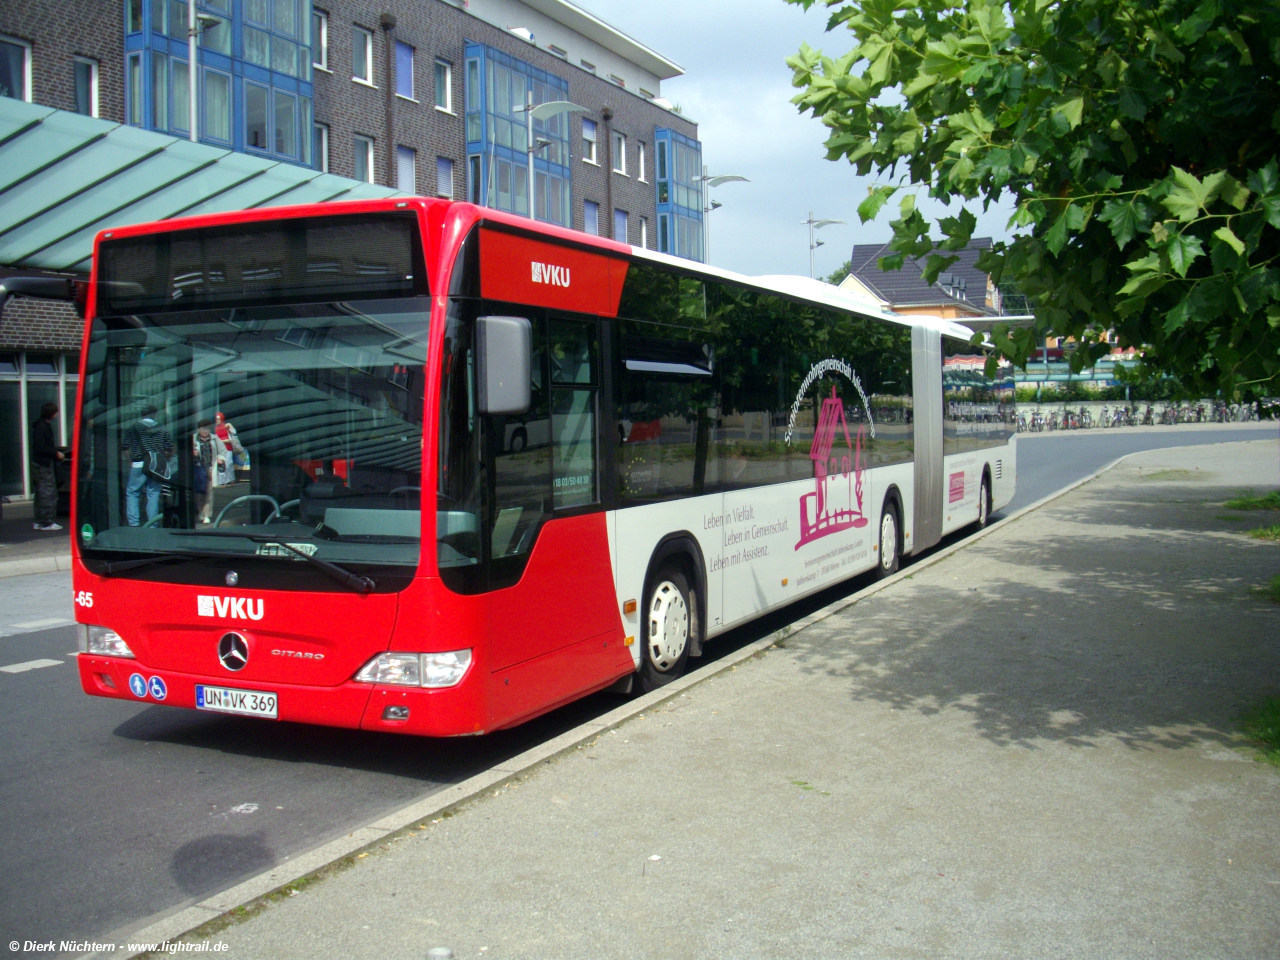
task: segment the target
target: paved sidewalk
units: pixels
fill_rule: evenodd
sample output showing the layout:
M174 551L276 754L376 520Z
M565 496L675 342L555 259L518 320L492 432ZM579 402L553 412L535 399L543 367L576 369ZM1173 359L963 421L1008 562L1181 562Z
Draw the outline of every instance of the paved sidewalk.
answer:
M1280 484L1280 445L1275 440L1147 452L949 557L789 638L775 648L437 821L387 842L366 858L212 935L232 958L423 957L431 946L450 946L458 958L543 957L1272 957L1280 955L1280 769L1254 762L1235 729L1238 713L1261 696L1280 692L1280 608L1249 591L1280 571L1280 547L1241 535L1265 517L1236 518L1220 504L1235 492Z
M33 530L33 506L31 501L17 501L3 505L3 516L0 520L0 577L16 576L71 569L69 517L58 517L57 522L64 528L56 533Z

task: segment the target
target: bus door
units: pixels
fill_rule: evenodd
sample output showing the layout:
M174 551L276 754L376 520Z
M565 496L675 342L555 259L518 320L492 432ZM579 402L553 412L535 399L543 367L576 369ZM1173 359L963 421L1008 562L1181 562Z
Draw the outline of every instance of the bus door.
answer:
M530 411L517 417L493 417L489 437L491 500L488 538L491 561L490 626L492 669L501 670L601 637L597 646L605 650L604 640L617 633L611 561L601 502L599 423L601 374L598 318L525 308L533 327ZM576 663L565 663L556 670L561 675L578 673ZM513 308L505 304L499 312L510 314Z

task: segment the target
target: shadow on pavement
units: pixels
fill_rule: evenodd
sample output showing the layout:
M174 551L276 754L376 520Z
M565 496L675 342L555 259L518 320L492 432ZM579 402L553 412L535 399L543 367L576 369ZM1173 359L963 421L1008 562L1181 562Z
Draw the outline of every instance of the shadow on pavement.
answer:
M1237 744L1236 719L1251 702L1280 688L1280 608L1250 593L1250 588L1280 571L1280 550L1241 536L1239 525L1216 518L1222 502L1239 488L1152 484L1149 490L1129 483L1119 490L1078 493L1043 510L1033 529L1016 524L889 593L877 595L787 641L805 669L848 678L854 700L869 698L927 715L953 709L969 713L976 733L994 743L1032 748L1047 740L1088 748L1105 736L1137 748L1180 748L1209 741Z

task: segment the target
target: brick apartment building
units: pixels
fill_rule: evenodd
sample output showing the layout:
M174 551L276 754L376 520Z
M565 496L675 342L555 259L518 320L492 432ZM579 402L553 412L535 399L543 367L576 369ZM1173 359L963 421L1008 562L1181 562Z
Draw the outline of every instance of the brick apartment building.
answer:
M198 0L197 130L199 142L269 161L387 186L408 193L465 200L528 215L532 191L536 218L697 260L702 260L702 163L697 127L661 97L661 81L682 74L680 66L565 0ZM188 140L190 131L187 0L13 0L0 4L0 95ZM19 299L10 302L0 323L0 490L10 496L29 496L28 426L47 399L60 402L60 437L68 438L77 375L81 325L61 303ZM532 104L568 101L580 109L533 121L535 181L529 189L526 109ZM6 263L0 253L0 275L37 272L22 263Z

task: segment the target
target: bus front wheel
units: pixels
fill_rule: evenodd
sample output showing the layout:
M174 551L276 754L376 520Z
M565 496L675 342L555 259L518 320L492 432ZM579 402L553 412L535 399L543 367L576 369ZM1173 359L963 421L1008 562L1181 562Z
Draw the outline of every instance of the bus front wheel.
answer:
M989 523L991 502L990 487L987 475L983 473L978 498L978 517L975 525L980 530L986 527Z
M653 586L646 600L644 632L645 644L640 673L642 692L649 692L667 684L683 674L689 655L691 635L695 619L690 591L684 574L676 567L664 567L655 578Z
M897 572L899 568L898 531L898 517L896 507L893 501L889 499L884 506L880 522L879 561L876 568L876 579L883 579Z

